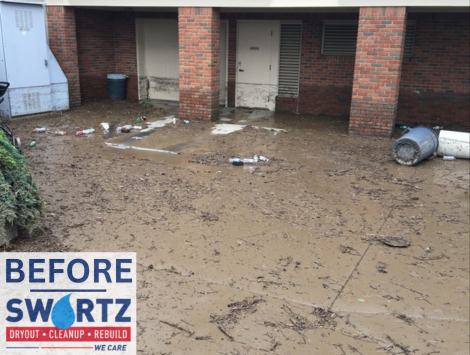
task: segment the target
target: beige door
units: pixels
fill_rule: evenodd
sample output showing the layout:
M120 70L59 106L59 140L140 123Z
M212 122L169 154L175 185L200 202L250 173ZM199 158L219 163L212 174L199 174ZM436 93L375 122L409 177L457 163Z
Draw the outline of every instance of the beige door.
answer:
M277 96L278 88L279 54L279 39L280 25L279 21L239 21L237 26L238 30L237 43L237 59L236 106L240 107L263 108L271 110L275 110L275 97Z

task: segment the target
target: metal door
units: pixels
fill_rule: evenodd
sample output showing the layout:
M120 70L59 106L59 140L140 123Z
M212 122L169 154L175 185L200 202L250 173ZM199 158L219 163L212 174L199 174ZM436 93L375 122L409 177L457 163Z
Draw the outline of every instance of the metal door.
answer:
M8 92L11 105L11 115L14 116L49 111L51 110L51 98L50 79L48 65L48 50L46 36L45 15L43 6L3 2L1 8L1 18L7 81L11 84Z
M237 72L236 95L236 107L265 108L274 110L275 106L275 98L277 94L278 88L279 50L279 31L280 25L278 21L239 21L238 25L237 48Z

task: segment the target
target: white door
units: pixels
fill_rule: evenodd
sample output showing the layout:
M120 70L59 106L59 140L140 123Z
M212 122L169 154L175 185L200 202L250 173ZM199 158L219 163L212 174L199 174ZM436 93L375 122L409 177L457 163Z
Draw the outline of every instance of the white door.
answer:
M279 52L279 37L280 25L279 21L238 21L237 50L237 61L236 104L237 107L263 108L271 110L275 110L275 97L277 96L278 88Z
M7 3L3 2L1 8L1 15L3 38L3 43L6 71L6 78L2 79L11 83L8 92L12 116L51 111L51 100L50 77L48 65L48 50L46 38L46 33L44 7L40 5L31 5L23 3Z
M178 44L178 24L176 20L163 20L147 19L141 21L139 28L141 29L140 36L143 37L137 40L141 45L139 49L139 64L145 68L139 68L140 76L144 75L147 79L148 98L152 99L171 100L178 101L179 99Z

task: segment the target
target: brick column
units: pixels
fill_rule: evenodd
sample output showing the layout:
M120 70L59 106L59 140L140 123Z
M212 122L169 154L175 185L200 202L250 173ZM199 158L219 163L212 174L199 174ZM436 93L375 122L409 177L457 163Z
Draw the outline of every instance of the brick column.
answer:
M62 69L68 81L69 93L69 102L70 106L76 106L81 104L80 85L78 63L75 10L73 7L47 6L47 14L49 41L49 46Z
M180 119L192 119L201 118L205 120L218 120L219 102L220 34L220 22L219 9L213 8L201 8L185 7L179 9L178 21L179 33L179 113Z
M349 133L356 134L378 136L392 136L397 110L399 88L404 46L404 41L406 30L406 7L362 7L359 14L359 24L355 64L353 90L350 116Z

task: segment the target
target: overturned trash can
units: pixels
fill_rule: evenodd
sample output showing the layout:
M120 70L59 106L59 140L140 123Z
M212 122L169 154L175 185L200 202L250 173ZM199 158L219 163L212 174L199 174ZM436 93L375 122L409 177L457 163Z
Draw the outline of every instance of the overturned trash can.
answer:
M420 126L413 128L409 128L404 131L404 135L395 142L392 151L397 162L403 165L407 165L412 166L427 158L428 158L434 154L438 148L439 142L437 134L430 128Z
M126 98L126 89L127 81L128 77L124 74L107 74L107 84L108 98L114 100L122 100Z

